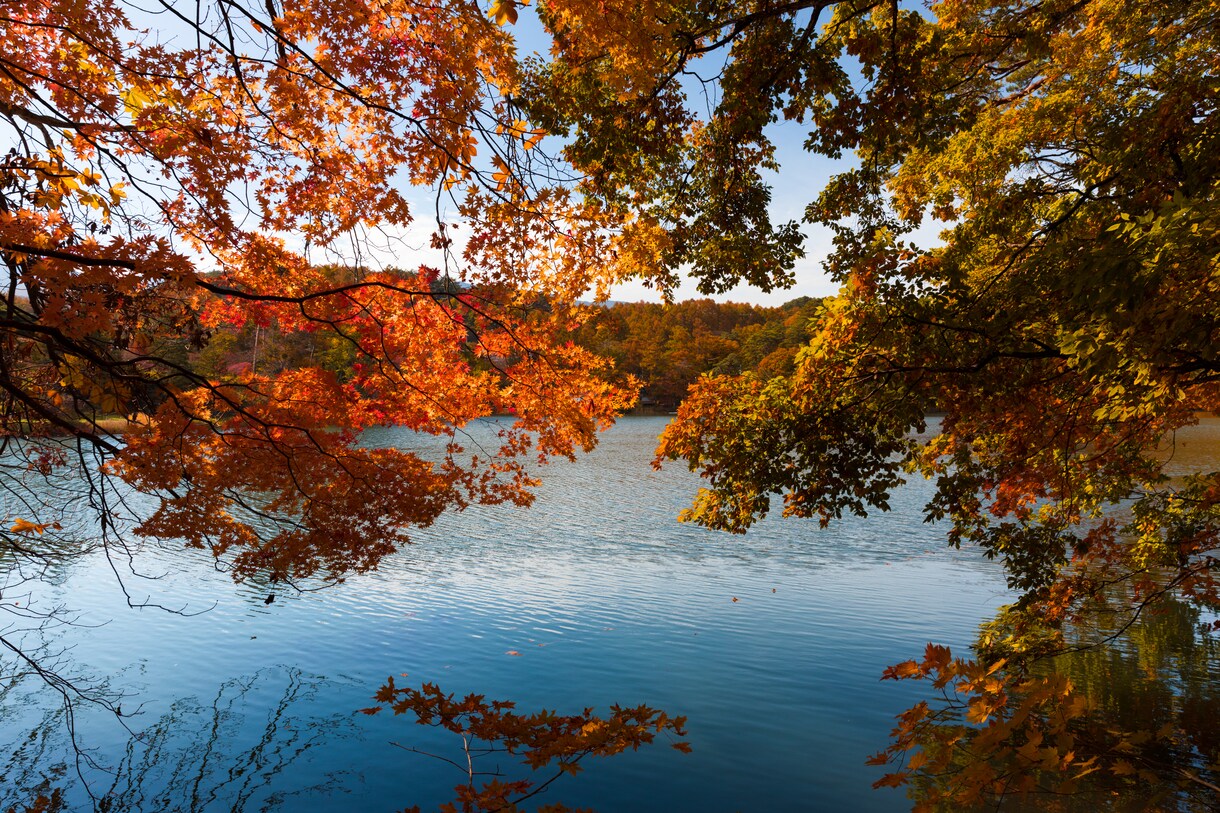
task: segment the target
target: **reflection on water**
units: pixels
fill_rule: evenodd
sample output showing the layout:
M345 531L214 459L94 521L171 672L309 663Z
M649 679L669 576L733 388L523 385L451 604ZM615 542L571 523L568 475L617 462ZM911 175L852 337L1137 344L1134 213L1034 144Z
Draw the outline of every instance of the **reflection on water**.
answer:
M395 741L433 753L448 753L453 741L399 718L355 716L388 675L409 674L403 681L515 699L521 708L554 708L563 713L641 702L689 718L690 756L659 746L591 765L578 779L556 784L539 802L592 806L601 811L898 811L910 808L901 792L870 790L880 771L863 762L885 743L895 715L922 697L922 687L877 681L885 666L920 653L929 639L964 650L973 642L978 624L1009 598L999 569L973 552L946 549L942 529L921 521L929 485L913 482L895 494L890 514L843 521L822 532L811 522L770 518L744 537L715 534L674 522L698 481L675 466L654 473L648 463L664 418L623 420L588 458L549 467L536 505L528 511L505 507L448 514L375 572L315 594L278 590L270 605L267 585L233 585L196 552L154 549L138 560L143 573L165 578L128 578L134 598L205 613L194 617L128 608L103 557L85 557L34 600L64 603L100 627L57 630L84 679L111 679L129 693L123 707L144 706L132 724L154 748L132 742L111 715L85 712L76 722L79 737L106 770L82 768L96 792L111 790L123 810L396 810L415 803L427 810L452 797L453 777L427 759L390 746ZM14 743L2 787L28 793L46 776L67 784L72 810L89 807L66 744L47 733L55 703L4 700L0 742ZM388 430L369 441L416 446L427 441Z
M1095 740L1115 748L1121 734L1137 740L1122 754L1135 769L1145 771L1137 794L1126 793L1106 800L1104 810L1131 811L1153 809L1203 812L1216 810L1220 797L1205 788L1220 786L1220 676L1214 667L1220 662L1220 640L1207 629L1211 626L1199 608L1171 596L1130 623L1130 615L1098 611L1088 638L1101 642L1055 659L1053 669L1070 677L1075 687L1089 699ZM1083 811L1104 809L1101 804L1085 795L1068 809ZM1096 790L1104 790L1108 784L1102 781Z
M970 724L965 705L953 705L954 698L933 698L919 740L932 754L951 756L952 762L915 778L912 794L928 811L1060 811L1064 813L1122 813L1151 810L1196 813L1220 810L1220 715L1220 627L1216 607L1173 588L1173 572L1143 572L1138 587L1128 579L1113 579L1082 608L1082 616L1062 630L1062 639L1051 634L1036 640L1024 629L1025 643L1044 654L1032 664L1034 681L1023 683L1024 673L1009 686L1006 707L983 723ZM1159 451L1171 479L1220 469L1220 420L1212 417L1165 438ZM1021 614L1014 608L983 630L980 640L990 659L1001 658ZM1053 675L1067 679L1075 702L1066 710L1049 694L1038 691L1038 680ZM971 780L982 777L986 782L987 802L972 808L957 800L972 789ZM1126 522L1128 507L1114 507L1114 518ZM942 801L942 790L961 791L960 796Z
M864 767L865 758L885 744L894 715L924 696L920 686L877 682L885 665L919 654L930 639L966 651L979 623L1009 598L996 564L944 547L942 530L921 521L928 483L914 481L894 495L892 513L817 529L815 522L770 518L744 537L717 535L672 520L699 483L680 468L651 471L648 461L663 419L627 419L587 459L550 466L533 509L474 509L442 518L379 570L325 592L297 593L256 583L234 586L200 554L152 546L137 559L139 575L123 572L135 602L160 603L188 614L129 609L102 555L56 562L54 580L28 582L20 601L75 609L83 625L49 630L54 651L67 647L65 669L82 684L123 687L122 707L139 741L101 709L85 709L73 723L87 758L79 764L67 739L62 707L31 681L0 680L0 810L20 805L52 786L66 787L67 809L92 808L77 770L112 811L392 811L417 803L427 810L454 796L451 769L389 745L393 741L430 753L451 753L451 737L395 718L356 715L388 675L410 674L403 682L436 682L447 691L515 698L522 708L556 708L563 713L639 702L689 717L689 757L660 746L599 763L540 799L618 811L901 811L910 807L901 792L869 790L880 771ZM1160 759L1183 765L1216 750L1218 707L1215 640L1197 635L1198 611L1173 602L1109 646L1076 654L1059 662L1112 719L1135 727L1167 716L1180 722ZM1171 474L1205 468L1220 455L1220 421L1210 420L1172 438ZM387 430L369 441L419 446L429 439Z
M309 786L285 787L278 781L284 769L317 747L353 736L352 716L338 712L319 716L309 709L322 682L293 669L267 668L245 677L223 681L208 702L192 697L175 700L156 722L142 727L139 736L129 739L121 753L102 754L87 750L79 754L73 748L67 711L62 706L45 713L37 725L11 750L0 774L0 810L19 809L67 784L83 790L76 777L86 775L98 811L164 811L168 813L197 813L210 810L266 810L289 804L298 796L325 793L348 779L341 772L318 775ZM13 684L4 693L5 708L12 709L13 693L35 687Z
M155 810L188 813L226 807L236 811L247 810L253 797L265 798L263 809L277 806L297 796L327 791L345 779L341 772L320 775L312 785L293 788L279 787L268 793L286 767L320 745L352 735L353 727L350 715L337 713L318 718L301 712L315 698L320 682L292 669L274 669L224 682L206 706L194 697L174 702L167 714L128 745L110 786L104 790L105 808L115 810ZM260 701L259 683L271 684L267 692L275 697L273 706ZM263 728L256 740L250 736Z
M1093 784L1094 797L1087 793L1063 806L1069 811L1138 810L1212 811L1220 809L1220 675L1220 640L1215 633L1217 615L1170 592L1133 618L1129 608L1137 605L1126 586L1114 587L1111 605L1092 609L1087 628L1068 629L1068 642L1077 649L1054 659L1052 669L1068 676L1076 688L1089 699L1093 728L1089 734L1106 748L1117 748L1140 775L1137 793L1124 786L1117 795L1105 791L1115 789L1114 777ZM1159 452L1166 461L1166 473L1172 477L1220 469L1220 419L1210 416L1163 439Z
M1162 439L1157 456L1166 461L1166 473L1173 476L1216 470L1220 465L1220 418L1213 416L1201 416L1197 425L1186 427L1168 435Z

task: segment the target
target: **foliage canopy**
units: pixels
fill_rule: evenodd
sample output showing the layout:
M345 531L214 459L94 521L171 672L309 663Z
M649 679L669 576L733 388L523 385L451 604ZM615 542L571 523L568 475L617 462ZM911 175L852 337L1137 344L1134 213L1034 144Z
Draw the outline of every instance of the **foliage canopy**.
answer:
M527 128L509 94L521 83L511 37L473 4L362 3L249 6L155 4L153 17L115 0L6 3L0 35L0 124L10 147L0 166L0 252L8 272L0 366L0 424L14 525L8 548L21 552L21 533L55 531L52 503L22 485L26 470L47 475L76 460L93 482L92 498L112 520L119 506L102 481L115 476L157 501L136 517L136 532L209 549L243 577L262 571L282 580L366 569L443 510L480 502L530 502L526 459L586 450L626 396L597 377L600 360L553 337L580 313L574 299L616 277L614 217L597 204L574 197L547 161L530 153L543 131ZM323 364L216 379L199 374L184 360L224 324L272 324L287 332L326 337L321 344L351 361L343 380ZM361 429L390 423L454 438L443 460L424 460L409 451L362 448L355 440ZM496 449L463 449L459 430L470 419L512 410L519 418ZM396 250L429 240L432 252L410 271L376 270L378 241ZM453 208L420 221L411 185L446 196ZM117 414L135 418L122 442L103 431L97 420ZM123 544L104 518L106 543Z
M984 637L980 665L954 660L939 650L889 676L924 677L972 696L948 728L916 713L900 722L888 760L915 754L886 783L922 776L926 805L968 803L1019 791L1067 791L1086 775L1096 786L1161 778L1202 799L1216 791L1214 753L1200 753L1197 766L1146 758L1137 768L1116 749L1086 747L1071 685L1038 673L1036 663L1064 650L1064 624L1087 624L1085 610L1108 598L1135 616L1173 594L1213 611L1219 606L1220 472L1170 477L1160 445L1201 410L1219 409L1216 309L1220 248L1216 193L1219 7L1214 3L1173 2L1138 8L1102 0L1039 3L947 0L920 11L891 4L737 4L672 28L654 63L681 67L717 48L720 96L708 120L691 126L679 164L631 185L645 210L668 212L681 246L694 246L689 211L670 205L672 183L688 184L702 209L746 212L733 195L761 179L774 157L765 126L781 117L813 122L806 149L831 158L852 150L858 163L832 178L806 211L806 220L832 228L836 244L827 266L844 288L826 303L790 377L709 377L696 386L662 439L658 459L684 459L710 481L685 517L712 527L742 532L780 498L785 515L833 519L887 508L890 492L914 473L936 482L926 519L947 521L952 545L970 544L1001 560L1019 600ZM710 245L683 255L710 288L757 274L742 263L718 264ZM1024 771L999 771L987 762L1006 747L1026 748ZM584 119L571 117L586 152L605 142ZM916 230L930 222L944 224L937 245L920 247ZM672 79L648 99L680 92ZM566 69L582 76L591 70L574 59ZM719 173L747 167L728 181Z
M704 378L662 440L659 458L684 459L710 481L686 517L713 527L742 532L780 496L785 514L830 520L886 507L889 492L914 473L936 481L926 517L949 522L949 539L1001 559L1020 598L987 635L977 664L934 648L889 676L928 678L971 698L939 720L915 710L901 721L888 758L912 757L885 782L923 777L929 805L965 803L1008 792L1161 779L1215 791L1215 769L1124 757L1147 741L1088 748L1072 687L1035 665L1063 648L1062 628L1106 596L1136 614L1171 593L1211 610L1219 606L1220 472L1171 479L1157 445L1201 411L1220 409L1220 229L1217 208L1220 5L1211 0L1132 5L1111 0L946 0L919 11L896 3L745 0L539 0L536 10L552 41L550 53L518 60L511 33L520 4L378 2L158 5L162 35L145 32L118 0L17 0L4 6L0 42L0 117L11 146L0 167L0 253L9 272L0 357L0 409L10 493L25 500L21 477L85 459L103 516L113 516L112 475L157 498L136 531L208 548L242 575L294 578L366 568L443 510L476 502L529 501L528 453L571 455L628 399L599 376L597 357L559 338L585 317L577 299L633 274L669 290L685 271L709 294L745 281L767 290L789 283L802 250L798 224L772 222L766 173L780 169L768 128L781 119L807 123L811 153L857 157L810 202L805 220L832 228L836 247L826 266L844 288L823 306L790 375ZM182 342L199 349L218 323L268 325L331 336L355 361L346 381L321 365L211 380L181 363ZM363 263L372 233L400 234L418 221L404 188L412 183L451 198L463 235L439 213L425 230L440 260L407 273L373 273ZM454 437L443 461L358 446L358 431L385 422ZM465 421L512 407L520 419L492 454L463 450L458 433ZM34 517L16 516L6 549L33 556L25 538L57 532L46 506ZM142 414L123 444L98 429L98 415ZM929 222L944 225L938 244L920 247L912 233ZM1023 772L997 772L988 758L1026 760ZM546 132L562 136L557 154L539 144Z

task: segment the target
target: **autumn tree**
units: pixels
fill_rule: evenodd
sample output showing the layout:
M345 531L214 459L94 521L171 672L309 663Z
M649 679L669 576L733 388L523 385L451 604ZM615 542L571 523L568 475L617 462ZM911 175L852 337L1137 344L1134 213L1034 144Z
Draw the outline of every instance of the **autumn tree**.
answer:
M822 156L856 158L810 201L805 220L832 228L836 241L826 267L843 288L821 311L814 334L785 380L747 375L702 379L661 441L658 460L683 459L709 481L685 517L715 528L741 532L778 502L784 514L828 521L887 508L890 493L911 475L935 481L925 517L947 522L949 542L1000 560L1019 599L984 636L977 661L958 660L937 648L889 673L894 678L924 677L962 696L936 719L925 705L902 719L887 759L899 763L887 784L920 777L926 807L959 805L1024 793L1164 780L1194 804L1216 794L1215 752L1139 764L1121 754L1156 733L1118 731L1105 747L1087 736L1089 709L1067 678L1045 673L1065 646L1064 629L1088 629L1086 608L1107 600L1134 618L1172 597L1215 611L1220 540L1220 472L1170 479L1155 449L1201 410L1220 409L1217 306L1220 235L1217 212L1220 5L1182 0L1136 6L1102 0L946 0L921 9L876 2L657 2L578 7L547 1L539 11L557 39L553 58L531 65L526 106L548 129L568 134L567 156L586 174L589 195L633 211L666 281L688 268L708 293L744 280L766 287L783 285L800 250L789 225L769 222L765 171L778 169L771 125L781 120L807 125L806 150ZM928 224L941 224L938 240L912 234Z
M529 504L535 479L527 463L584 451L633 394L605 382L601 358L558 338L584 317L580 298L602 296L634 250L620 213L573 193L569 171L541 150L544 129L529 123L513 98L522 80L510 31L475 2L155 3L151 8L115 0L16 0L0 8L0 258L8 275L0 324L0 483L5 495L0 551L7 594L61 562L99 547L118 567L148 537L205 550L237 578L334 581L371 567L444 511L481 503ZM219 337L248 330L256 343L273 329L277 342L308 360L206 369L197 363ZM11 630L0 642L20 673L39 676L66 701L106 699L56 673ZM357 443L361 430L386 424L446 438L437 457ZM476 418L512 411L517 417L488 449L466 441L464 427ZM38 606L19 610L37 623Z
M772 223L766 173L780 168L769 128L780 119L806 123L812 153L857 158L811 202L805 218L836 233L828 268L842 284L787 378L705 378L663 440L661 457L683 458L710 479L687 518L742 531L779 496L786 514L830 520L886 507L889 492L914 473L936 480L928 518L948 520L950 540L1001 559L1020 598L977 663L934 649L891 675L930 678L963 691L965 728L929 727L917 713L902 722L891 756L915 755L890 781L920 774L948 805L1078 779L1086 772L1128 775L1113 754L1085 753L1070 685L1033 671L1060 647L1060 629L1111 584L1133 614L1168 593L1215 608L1219 475L1170 481L1152 451L1161 438L1217 404L1217 4L1212 0L1131 6L1108 0L947 0L923 10L876 2L538 1L537 14L554 42L549 52L517 62L511 35L519 4L363 2L256 6L159 2L157 26L115 0L21 0L5 5L0 40L0 109L12 146L3 162L0 247L10 275L0 367L11 492L27 498L26 473L50 476L75 460L104 519L115 515L110 477L157 498L133 530L209 549L241 575L333 576L367 567L448 507L529 498L525 455L572 454L623 401L585 350L552 341L580 313L573 301L628 274L668 289L686 272L709 294L744 281L768 290L788 284L802 251L799 223ZM324 331L352 348L358 373L346 382L315 366L216 381L184 369L160 337L203 347L216 324L272 324L285 331ZM345 247L416 225L409 184L453 202L427 226L437 258L406 277L368 271L338 286L320 270L326 263L364 267ZM385 421L454 438L441 461L353 444L359 430ZM459 427L475 417L511 407L521 416L494 457L463 450ZM40 507L10 511L9 555L40 556L57 517ZM122 443L100 430L98 415L145 414ZM1190 789L1216 784L1190 765L1154 766ZM992 762L1022 750L1047 771L997 772ZM935 247L917 245L909 234L928 220L945 228ZM121 529L103 519L101 541L117 546ZM971 772L954 762L971 743L978 743ZM560 154L547 156L538 140L559 134ZM435 286L445 276L462 280L461 296Z

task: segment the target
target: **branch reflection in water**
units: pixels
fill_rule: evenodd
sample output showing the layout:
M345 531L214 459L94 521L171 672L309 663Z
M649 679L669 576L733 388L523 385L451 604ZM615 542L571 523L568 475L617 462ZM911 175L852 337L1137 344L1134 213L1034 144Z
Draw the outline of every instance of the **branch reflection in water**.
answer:
M77 810L88 804L99 813L238 811L290 809L292 798L305 794L327 793L341 786L347 772L337 771L311 774L318 780L309 786L283 788L284 769L323 743L352 736L355 728L351 714L314 715L308 711L324 679L289 668L268 668L222 683L209 702L192 696L178 699L162 717L130 739L116 763L107 764L107 756L91 752L79 773L64 755L72 753L62 707L48 712L24 737L16 738L0 770L0 810ZM8 721L22 687L11 683L0 690L0 723ZM275 703L264 700L271 691L279 694Z

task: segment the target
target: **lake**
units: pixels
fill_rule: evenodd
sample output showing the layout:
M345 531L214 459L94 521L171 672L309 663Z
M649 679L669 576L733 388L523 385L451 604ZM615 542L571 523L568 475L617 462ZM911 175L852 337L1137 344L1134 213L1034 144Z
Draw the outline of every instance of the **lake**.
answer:
M454 767L391 743L458 759L460 740L402 717L358 715L389 674L410 685L432 680L447 691L516 701L522 711L646 704L688 717L690 755L658 743L614 758L584 761L581 775L561 779L533 802L595 807L601 813L633 811L897 811L910 809L903 792L870 789L883 770L863 763L886 744L893 717L922 696L923 686L878 681L885 666L920 654L929 640L966 652L978 626L1008 595L1000 568L974 552L947 549L941 527L925 524L920 511L931 485L917 480L895 493L890 513L818 528L816 521L769 518L743 537L718 534L675 522L699 481L677 464L655 473L648 464L666 418L621 419L591 456L550 465L533 508L478 508L444 517L371 574L354 577L336 588L307 593L232 582L198 552L150 549L135 562L143 578L119 568L132 595L189 613L129 609L104 556L79 560L34 598L71 608L82 625L49 631L66 670L85 684L104 680L125 691L123 710L142 709L130 723L144 738L133 742L112 715L86 710L76 720L76 736L102 767L80 766L95 793L111 793L116 811L394 811L413 804L434 810L464 778ZM53 696L29 679L0 691L0 810L44 780L68 789L72 809L89 808ZM406 432L372 434L369 442L410 445L422 442ZM512 759L500 754L481 767L512 769Z

